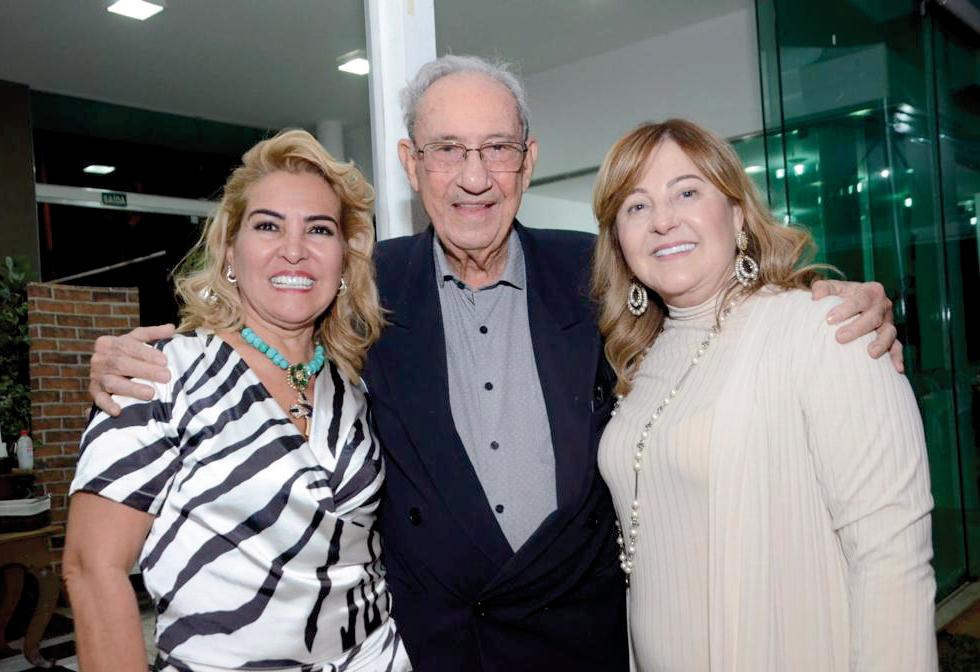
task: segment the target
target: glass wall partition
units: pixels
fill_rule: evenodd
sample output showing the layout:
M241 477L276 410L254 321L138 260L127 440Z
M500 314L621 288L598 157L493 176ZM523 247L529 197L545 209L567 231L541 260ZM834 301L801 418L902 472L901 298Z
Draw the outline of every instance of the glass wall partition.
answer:
M963 518L966 531L967 571L972 578L980 574L980 467L978 463L980 427L980 326L976 311L980 280L980 239L977 226L977 200L980 195L980 71L980 26L969 27L938 9L932 15L929 54L935 78L935 107L933 133L938 137L936 158L942 209L943 247L948 292L945 313L949 331L953 384L953 406L963 489Z
M980 532L977 459L978 446L980 335L970 300L980 291L976 201L980 188L980 94L978 34L932 3L855 0L758 0L757 13L765 126L766 175L771 207L785 222L808 227L820 246L820 260L834 265L850 279L882 281L893 300L908 371L924 420L936 506L933 520L936 573L942 597L980 569Z

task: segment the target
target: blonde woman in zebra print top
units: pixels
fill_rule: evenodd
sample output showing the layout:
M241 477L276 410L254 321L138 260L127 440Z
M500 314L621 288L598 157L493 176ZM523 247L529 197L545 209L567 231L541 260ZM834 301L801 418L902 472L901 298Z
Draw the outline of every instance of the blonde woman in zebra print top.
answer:
M154 400L115 399L123 411L116 417L97 413L84 434L72 494L63 570L74 610L81 670L122 672L148 669L136 601L127 573L137 559L157 611L155 670L216 672L240 669L299 672L409 670L409 662L392 619L375 518L384 469L359 374L365 353L384 325L373 280L372 190L355 168L335 162L307 132L290 131L256 145L229 179L221 205L179 273L177 288L184 305L180 334L155 346L167 359L170 381L152 383ZM284 364L306 364L305 369L281 369Z

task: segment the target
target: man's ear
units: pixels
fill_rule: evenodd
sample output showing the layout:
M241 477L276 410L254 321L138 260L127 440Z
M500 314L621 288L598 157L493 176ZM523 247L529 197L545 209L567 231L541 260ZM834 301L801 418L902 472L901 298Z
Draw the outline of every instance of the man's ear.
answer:
M414 191L419 192L417 169L418 169L418 160L414 144L411 140L404 138L398 142L398 155L411 187Z
M529 138L527 142L527 150L525 154L522 171L523 191L525 191L529 188L538 154L538 144L536 138Z

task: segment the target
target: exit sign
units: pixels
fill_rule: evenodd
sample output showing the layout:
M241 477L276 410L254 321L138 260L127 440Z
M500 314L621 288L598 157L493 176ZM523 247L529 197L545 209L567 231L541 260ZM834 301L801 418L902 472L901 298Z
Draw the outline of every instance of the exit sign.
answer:
M115 192L101 192L101 201L103 205L117 207L127 207L127 197L125 193Z

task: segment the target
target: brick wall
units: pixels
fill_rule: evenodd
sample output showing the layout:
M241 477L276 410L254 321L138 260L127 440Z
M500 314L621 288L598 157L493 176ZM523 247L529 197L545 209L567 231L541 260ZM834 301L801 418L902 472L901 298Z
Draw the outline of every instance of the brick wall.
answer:
M105 288L33 283L28 285L28 319L30 340L30 360L32 435L35 445L35 478L52 497L52 523L63 523L66 517L67 491L74 474L81 434L86 426L91 403L88 393L88 365L95 339L100 335L123 333L139 325L138 291L134 288ZM59 547L64 539L55 539L53 545Z

